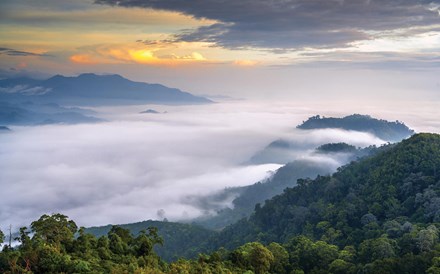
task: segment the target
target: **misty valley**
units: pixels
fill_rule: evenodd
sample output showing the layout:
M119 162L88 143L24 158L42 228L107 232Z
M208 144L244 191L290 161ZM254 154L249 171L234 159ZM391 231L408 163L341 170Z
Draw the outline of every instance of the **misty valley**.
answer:
M356 106L342 110L311 104L306 109L303 104L286 103L281 106L267 102L226 99L217 101L160 85L134 82L117 75L82 74L76 77L55 76L45 80L22 78L0 80L0 181L3 187L0 203L0 237L4 241L0 255L0 272L9 273L364 273L437 273L440 269L438 221L440 217L440 136L435 133L419 133L428 129L439 133L440 127L430 115L439 109L418 106L419 119L399 108L391 116L410 117L412 128L399 119L387 120L389 113Z
M440 0L285 0L279 1L195 0L0 0L0 274L298 274L439 274L440 268Z

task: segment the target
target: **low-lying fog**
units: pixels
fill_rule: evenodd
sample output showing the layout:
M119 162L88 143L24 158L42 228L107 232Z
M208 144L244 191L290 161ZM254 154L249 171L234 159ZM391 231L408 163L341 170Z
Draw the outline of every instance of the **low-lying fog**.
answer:
M100 117L108 120L104 123L72 125L51 125L24 127L11 127L12 132L0 134L0 227L3 231L11 223L15 229L36 220L41 214L59 212L67 215L82 226L128 223L150 219L184 220L202 215L205 210L189 202L194 195L209 195L226 187L249 185L265 178L281 165L271 164L249 166L242 164L272 141L281 138L295 140L306 147L331 142L344 141L357 146L379 145L384 142L369 134L336 130L323 130L304 133L294 127L312 115L342 116L354 113L368 114L377 118L402 121L417 131L439 132L439 111L434 104L415 105L394 105L394 109L360 104L348 104L343 106L253 103L240 101L201 106L137 106L96 108ZM153 109L162 113L138 113L147 109ZM307 157L307 150L298 152L298 157ZM225 201L226 207L231 201Z

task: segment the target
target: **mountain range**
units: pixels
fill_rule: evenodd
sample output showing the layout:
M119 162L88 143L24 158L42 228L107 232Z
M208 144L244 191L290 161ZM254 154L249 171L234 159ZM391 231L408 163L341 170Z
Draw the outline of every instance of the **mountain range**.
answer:
M98 75L91 73L87 73L74 77L69 77L57 75L45 80L39 80L28 78L17 78L0 80L0 101L13 102L24 102L29 101L41 103L55 103L63 105L111 105L134 104L142 104L146 103L155 104L200 104L213 103L208 99L193 95L175 88L171 88L158 84L153 84L131 81L119 75Z

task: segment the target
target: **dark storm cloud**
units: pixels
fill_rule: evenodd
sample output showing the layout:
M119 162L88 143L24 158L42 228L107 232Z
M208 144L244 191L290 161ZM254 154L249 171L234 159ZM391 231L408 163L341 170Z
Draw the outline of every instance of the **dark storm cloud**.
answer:
M309 46L316 47L326 47L343 46L350 42L369 38L365 31L385 31L417 26L428 26L440 23L439 10L440 1L412 0L392 0L388 1L374 0L289 0L282 1L250 0L241 1L231 0L199 0L189 1L167 0L160 1L150 0L96 0L95 3L130 7L140 7L179 12L198 18L216 19L219 23L199 28L177 36L177 40L188 41L208 41L227 48L236 48L251 47L277 49L291 49Z

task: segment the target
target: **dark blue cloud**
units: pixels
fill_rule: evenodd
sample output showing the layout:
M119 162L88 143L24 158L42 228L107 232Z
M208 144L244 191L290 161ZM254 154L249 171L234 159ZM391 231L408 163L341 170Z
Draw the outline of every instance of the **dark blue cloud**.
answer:
M418 26L428 26L440 23L439 11L440 1L414 0L292 0L277 1L257 0L195 0L191 1L171 0L96 0L95 3L128 7L140 7L179 12L198 18L216 19L219 23L184 32L176 36L176 40L191 41L202 41L213 42L220 46L228 48L265 48L277 50L286 50L304 47L327 47L342 46L354 41L368 39L370 31L383 31Z
M3 55L14 56L51 56L46 54L41 54L24 51L21 51L8 48L0 47L0 55L5 54Z

